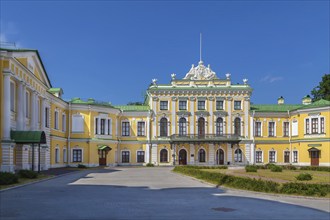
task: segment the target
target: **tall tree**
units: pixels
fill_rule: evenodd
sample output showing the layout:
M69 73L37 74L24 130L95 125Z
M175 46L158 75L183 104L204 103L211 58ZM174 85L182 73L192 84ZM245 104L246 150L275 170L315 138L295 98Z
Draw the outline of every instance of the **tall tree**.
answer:
M322 78L322 80L319 84L319 86L316 86L311 92L311 93L313 97L313 101L318 101L316 100L324 99L330 101L330 74L325 74Z

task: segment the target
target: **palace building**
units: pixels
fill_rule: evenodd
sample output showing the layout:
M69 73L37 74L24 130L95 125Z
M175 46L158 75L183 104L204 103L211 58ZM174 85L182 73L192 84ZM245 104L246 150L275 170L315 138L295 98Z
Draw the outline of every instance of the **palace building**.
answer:
M147 90L143 105L132 105L118 106L92 99L84 100L77 98L66 101L62 99L63 89L53 88L38 51L27 49L0 49L0 56L0 95L1 99L0 118L1 149L0 154L1 171L13 172L20 169L45 170L50 168L83 165L89 166L144 165L151 163L158 166L179 165L237 165L274 163L282 165L290 164L300 166L330 166L330 102L325 100L313 102L309 96L302 97L302 103L293 105L284 103L284 98L280 97L274 105L251 104L250 100L253 90L244 78L242 84L232 84L230 73L220 77L200 60L197 66L193 65L183 79L177 79L175 74L171 74L171 82L167 84L158 84L155 78Z

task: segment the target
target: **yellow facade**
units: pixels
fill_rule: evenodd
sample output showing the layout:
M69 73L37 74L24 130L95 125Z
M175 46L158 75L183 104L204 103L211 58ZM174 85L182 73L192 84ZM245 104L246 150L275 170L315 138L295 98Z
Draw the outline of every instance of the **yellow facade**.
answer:
M229 73L224 79L219 79L214 72L200 61L198 65L192 67L183 79L176 79L175 73L171 75L172 79L170 84L158 84L155 79L146 92L146 98L143 105L114 106L109 103L95 101L94 99L82 100L77 98L67 101L62 100L63 89L52 87L38 52L34 50L21 50L1 49L0 68L1 72L0 83L1 149L0 154L2 171L11 171L22 169L36 169L39 165L42 170L57 167L84 165L88 166L143 165L150 163L161 166L192 164L193 165L235 165L275 163L280 164L292 164L302 166L315 165L330 166L329 126L330 114L328 101L322 100L311 104L305 98L303 104L291 105L283 104L284 98L274 105L250 105L252 90L245 78L242 84L232 86ZM13 139L13 135L18 133L22 134L29 131L43 131L46 141L29 143Z

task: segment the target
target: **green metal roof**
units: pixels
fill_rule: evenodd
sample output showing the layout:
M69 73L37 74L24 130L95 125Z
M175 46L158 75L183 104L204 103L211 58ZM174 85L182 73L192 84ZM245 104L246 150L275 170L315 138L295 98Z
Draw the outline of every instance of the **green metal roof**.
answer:
M330 101L324 100L325 99L321 99L319 100L314 102L308 105L304 105L300 108L303 109L311 108L322 107L329 107L330 109Z
M83 100L79 98L72 98L69 102L73 104L77 104L92 105L96 105L109 107L113 107L113 105L109 102L107 102L97 101L91 98L87 99L88 100Z
M116 105L118 106L114 106L114 107L119 109L125 112L134 112L149 111L150 109L148 105Z
M44 131L11 131L11 139L15 141L15 143L30 144L36 143L37 144L46 144L46 136Z
M62 88L51 88L47 91L52 93L55 92L63 92Z
M51 87L52 87L51 82L48 76L47 72L43 63L40 55L38 51L39 50L31 49L26 49L20 48L22 49L17 48L13 49L14 48L0 48L0 51L18 52L35 52L37 54L38 58L39 59L46 76L49 84L50 86Z
M106 145L100 145L99 147L98 145L98 150L111 150L111 147L110 147Z

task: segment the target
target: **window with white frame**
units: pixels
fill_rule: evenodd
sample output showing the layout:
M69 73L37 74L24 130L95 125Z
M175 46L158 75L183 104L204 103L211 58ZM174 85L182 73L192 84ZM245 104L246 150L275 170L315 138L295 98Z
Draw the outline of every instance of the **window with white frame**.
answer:
M205 101L203 100L199 100L198 103L198 110L205 110Z
M10 82L10 108L12 112L15 112L16 100L15 95L16 97L16 92L14 91L16 91L15 87L16 87L14 82Z
M162 137L166 137L168 134L168 122L167 118L164 117L160 119L160 124L159 122L160 130L160 136Z
M105 130L106 119L102 118L100 120L100 133L101 135L105 135L105 134L106 128Z
M108 132L107 130L108 134L108 135L112 135L112 128L111 119L109 119L107 120L108 126Z
M82 149L73 149L72 152L72 162L82 162Z
M59 114L58 110L55 110L54 113L54 129L58 129L59 119Z
M65 147L63 150L63 162L66 163L67 161L67 150Z
M187 101L179 101L179 110L187 110Z
M243 158L242 154L242 150L240 149L236 149L234 153L234 161L237 162L242 162L242 158Z
M284 151L284 163L290 163L290 151Z
M168 110L168 101L160 101L160 110Z
M312 118L311 121L311 126L312 124L311 129L311 133L313 134L317 134L318 132L318 118Z
M298 163L298 151L293 151L293 161L291 162L295 163Z
M260 121L256 121L255 124L255 136L257 137L261 137L261 124L262 124Z
M74 114L73 116L72 114L72 132L79 133L83 133L84 131L84 119L83 115L78 114Z
M288 137L289 135L289 122L284 122L283 125L283 135L284 137Z
M270 151L269 152L269 163L275 163L276 161L276 151L272 151L274 150Z
M206 162L206 153L204 149L200 149L198 153L199 158L198 156L199 162Z
M59 163L60 154L59 149L60 148L55 148L55 163Z
M65 132L66 130L66 115L64 114L62 114L62 131Z
M275 122L269 122L268 125L268 132L269 132L268 136L270 137L274 137L275 135Z
M263 158L262 151L256 151L256 163L262 163L263 162Z
M145 122L143 121L141 121L137 123L137 136L145 136Z
M305 121L305 134L309 134L310 132L310 121L311 120L307 119Z
M128 151L122 151L122 163L129 163L130 157L130 152Z
M49 128L49 109L47 106L45 109L45 121L44 124L45 122L45 127Z
M219 100L217 101L216 102L216 110L223 110L224 108L224 101L220 100Z
M143 151L137 151L137 163L144 163L145 161L145 152Z
M219 117L218 117L216 121L216 135L219 136L223 135L224 133L223 129L224 127L224 123L223 118Z
M179 135L181 136L185 136L187 133L187 123L186 118L183 117L179 119Z
M241 106L241 101L234 101L234 110L241 110L242 109Z
M30 118L30 93L27 91L26 90L25 97L25 114L26 118Z
M124 122L122 122L122 136L130 136L130 122L126 121Z

